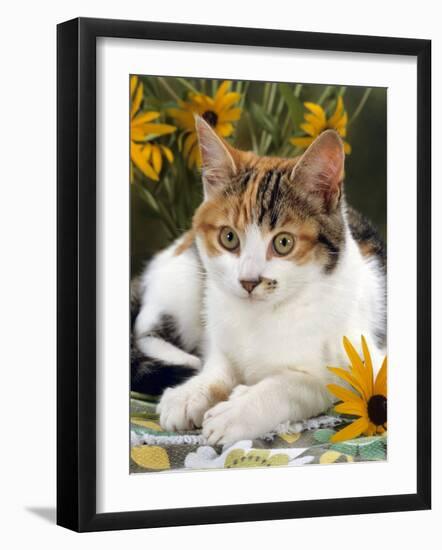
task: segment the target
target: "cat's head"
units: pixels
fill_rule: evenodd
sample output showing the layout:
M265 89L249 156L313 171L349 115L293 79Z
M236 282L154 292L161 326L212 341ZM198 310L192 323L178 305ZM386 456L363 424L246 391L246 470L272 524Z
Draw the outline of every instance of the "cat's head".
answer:
M250 152L243 152L233 148L219 137L203 119L198 117L196 123L202 160L202 175L204 191L204 201L195 213L193 224L199 250L209 276L224 290L238 297L252 301L266 301L277 303L300 291L304 287L333 272L337 265L345 237L345 224L341 208L342 186L344 170L344 153L341 139L336 132L329 130L322 133L301 157L289 159L258 156Z

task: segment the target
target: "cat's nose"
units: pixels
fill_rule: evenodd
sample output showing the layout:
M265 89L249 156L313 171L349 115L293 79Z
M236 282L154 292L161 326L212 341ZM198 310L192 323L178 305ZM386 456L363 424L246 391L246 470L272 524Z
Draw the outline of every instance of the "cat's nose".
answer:
M250 294L261 282L263 278L257 278L259 279L251 280L240 280L240 281L241 286Z

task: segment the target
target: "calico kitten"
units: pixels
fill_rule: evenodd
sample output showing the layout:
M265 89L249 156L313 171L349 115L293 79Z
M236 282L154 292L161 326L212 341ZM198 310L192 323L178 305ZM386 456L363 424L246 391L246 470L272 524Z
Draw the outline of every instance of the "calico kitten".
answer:
M256 438L286 420L298 421L324 412L334 401L325 387L333 378L326 366L348 364L341 345L344 334L356 345L363 333L372 352L374 365L378 367L385 342L385 250L373 227L355 211L347 206L343 194L344 154L341 138L331 129L322 133L301 157L293 159L262 157L235 149L219 138L201 117L196 122L201 153L204 200L194 215L192 230L154 258L141 278L141 306L134 325L137 349L151 361L196 371L196 375L174 388L165 389L159 404L160 422L166 430L182 430L201 426L209 444L228 444L238 440ZM174 338L163 338L167 325Z

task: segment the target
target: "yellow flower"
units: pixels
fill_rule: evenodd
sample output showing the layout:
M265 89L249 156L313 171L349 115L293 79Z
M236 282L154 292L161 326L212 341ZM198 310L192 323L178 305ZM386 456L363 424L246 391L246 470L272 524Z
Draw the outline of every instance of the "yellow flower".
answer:
M218 135L222 137L227 137L231 135L234 129L232 122L238 120L241 114L241 108L233 106L241 97L240 93L230 91L230 81L224 81L220 86L213 97L198 93L189 92L187 101L181 101L178 108L172 108L167 111L175 120L177 125L184 131L185 137L182 150L184 155L187 159L188 166L191 168L195 165L200 166L201 162L195 125L194 114L198 114L208 122Z
M163 163L162 156L166 157L169 162L173 162L173 155L171 150L167 147L161 144L155 142L156 138L163 135L169 134L175 131L176 127L171 125L153 122L160 116L160 112L150 111L140 112L144 92L142 82L139 81L137 76L132 76L130 80L131 105L130 108L130 154L132 163L146 176L153 180L158 181ZM133 180L133 167L131 163L131 183Z
M289 140L293 145L302 149L306 149L325 129L333 129L337 131L342 138L346 137L348 117L344 107L342 96L338 96L335 111L328 120L325 111L320 105L310 102L305 102L304 105L310 112L304 115L304 121L299 127L308 135L304 137L294 137ZM343 141L345 154L351 154L351 147L348 142Z
M343 402L334 407L336 412L360 417L332 436L331 441L338 442L357 437L362 434L370 436L379 433L384 433L387 429L387 356L385 358L374 382L373 377L373 369L372 362L368 347L364 337L362 336L363 361L348 339L344 337L343 344L351 363L350 370L331 367L328 369L351 386L352 390L347 389L335 384L328 384L327 389Z

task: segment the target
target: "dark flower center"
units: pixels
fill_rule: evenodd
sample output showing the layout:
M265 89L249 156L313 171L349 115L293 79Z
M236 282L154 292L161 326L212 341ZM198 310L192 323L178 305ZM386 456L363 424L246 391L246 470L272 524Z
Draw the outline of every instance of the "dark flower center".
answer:
M208 110L209 111L205 111L202 115L202 118L212 127L216 126L218 120L218 116L214 111Z
M382 426L386 423L387 419L387 399L382 395L373 395L369 400L367 406L368 415L371 422L377 426Z

